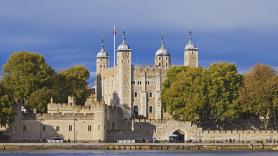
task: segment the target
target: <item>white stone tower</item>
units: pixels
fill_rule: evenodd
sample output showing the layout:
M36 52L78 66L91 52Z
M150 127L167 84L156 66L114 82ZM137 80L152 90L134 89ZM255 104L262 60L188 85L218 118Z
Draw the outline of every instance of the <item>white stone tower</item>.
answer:
M170 55L165 47L164 42L164 37L162 32L161 41L161 47L156 51L155 58L155 65L158 67L162 67L160 68L167 67L171 64L171 60Z
M123 109L124 113L124 118L128 119L131 118L132 98L131 82L132 78L132 57L131 50L127 44L125 40L125 31L123 31L123 38L122 42L117 48L117 58L118 76L119 81L118 87L119 85L118 92L118 96L120 107Z
M104 46L103 35L101 38L101 48L99 52L97 53L96 62L96 86L97 100L102 100L102 79L101 74L104 69L109 68L109 57L104 48Z
M191 30L190 32L189 30L189 40L185 47L184 52L184 64L185 66L198 67L198 48L196 47L195 46L192 42Z

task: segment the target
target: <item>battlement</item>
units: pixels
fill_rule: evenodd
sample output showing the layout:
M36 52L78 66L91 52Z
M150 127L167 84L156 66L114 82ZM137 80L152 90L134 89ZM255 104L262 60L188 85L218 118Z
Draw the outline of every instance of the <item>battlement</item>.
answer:
M33 114L25 114L23 117L24 120L41 120L39 121L48 120L93 120L94 118L94 113L63 113L65 114L57 113L51 114L47 113L39 114L35 114L31 113Z
M51 114L60 113L58 114L79 113L88 113L92 112L94 108L99 108L106 109L107 107L103 101L97 101L95 95L92 95L86 100L85 105L75 105L75 103L53 103L53 100L50 101L52 102L47 105L47 113ZM70 101L71 100L76 98L69 97Z
M255 134L253 135L258 134L256 135L265 134L278 134L278 130L203 130L202 133L205 134Z

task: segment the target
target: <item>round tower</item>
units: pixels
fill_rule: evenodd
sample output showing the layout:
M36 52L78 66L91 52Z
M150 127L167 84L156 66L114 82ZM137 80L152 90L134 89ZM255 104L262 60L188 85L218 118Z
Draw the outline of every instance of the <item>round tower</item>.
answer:
M93 133L95 140L103 141L106 140L107 128L106 124L107 120L107 107L103 101L99 101L97 102L93 102L95 103L91 104L91 109L94 114L94 119L93 123L94 127L94 133Z
M189 32L189 40L185 47L184 52L184 64L185 66L198 67L198 48L193 44L192 39L192 34L190 30Z
M117 59L118 75L119 82L118 87L118 93L120 108L121 106L124 112L124 117L128 119L131 117L131 113L132 103L131 96L132 94L131 89L132 71L131 73L132 65L132 56L130 47L127 45L125 35L125 31L123 31L123 33L122 38L123 38L122 42L117 48Z
M104 46L103 35L101 38L101 48L99 52L97 53L96 62L96 81L95 79L96 88L97 100L102 100L102 74L101 76L102 71L108 68L109 66L109 57L104 48Z
M104 69L108 68L109 66L109 59L108 52L107 54L104 48L104 46L103 35L101 38L101 48L99 52L97 53L96 62L96 72L99 73Z
M160 67L169 67L167 66L171 65L171 60L170 55L165 47L164 42L165 44L164 39L163 33L162 32L161 39L161 47L156 51L155 56L155 66Z

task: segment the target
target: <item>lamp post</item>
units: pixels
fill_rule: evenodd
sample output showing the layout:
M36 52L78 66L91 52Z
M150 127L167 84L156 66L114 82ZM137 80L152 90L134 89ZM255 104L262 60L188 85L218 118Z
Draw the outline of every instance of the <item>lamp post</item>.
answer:
M43 119L41 117L40 119L40 142L42 142L42 134L43 124L42 123Z

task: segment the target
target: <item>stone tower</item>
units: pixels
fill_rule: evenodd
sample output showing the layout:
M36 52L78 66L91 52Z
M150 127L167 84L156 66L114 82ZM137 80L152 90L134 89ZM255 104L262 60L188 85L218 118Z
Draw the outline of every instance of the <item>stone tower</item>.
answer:
M191 30L189 33L189 40L185 47L184 52L184 64L185 66L198 67L198 48L196 47L195 46L192 42Z
M101 72L105 69L109 68L109 57L104 48L103 36L101 39L101 48L99 52L97 53L96 62L96 88L97 96L97 100L102 100L102 81Z
M162 33L161 40L161 47L156 51L155 58L155 66L160 67L167 67L171 64L170 55L164 45L164 42L163 35Z
M131 50L127 44L126 45L125 36L125 31L123 31L123 38L122 42L117 48L117 58L118 76L119 81L118 88L118 97L120 106L123 110L124 114L124 118L128 119L131 118L132 98L131 79L132 81L132 57Z

